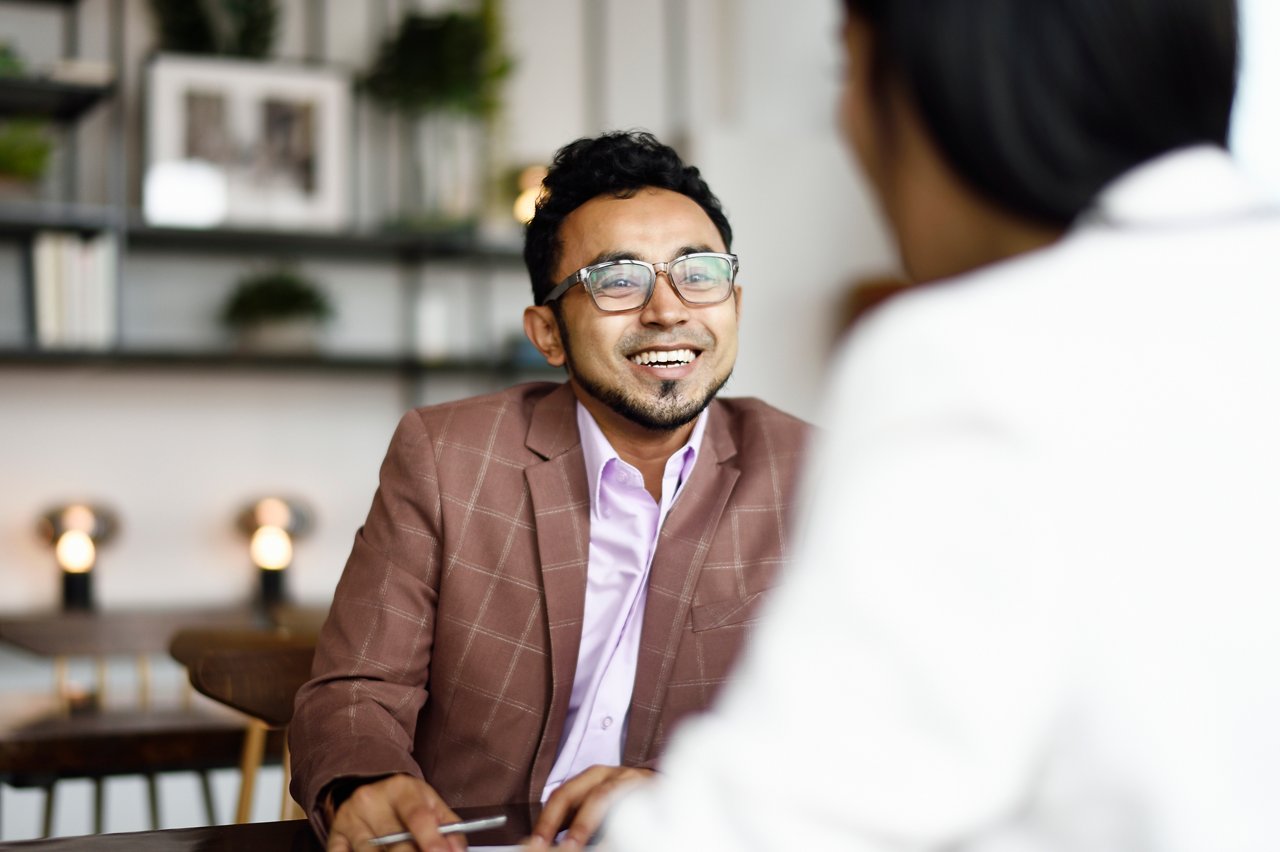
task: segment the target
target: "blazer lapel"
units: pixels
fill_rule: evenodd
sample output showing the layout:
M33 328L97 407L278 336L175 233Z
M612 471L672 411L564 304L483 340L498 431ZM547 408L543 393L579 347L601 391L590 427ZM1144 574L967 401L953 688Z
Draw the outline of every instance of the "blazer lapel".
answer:
M555 758L563 728L573 684L582 629L589 547L589 499L583 455L576 423L575 397L567 383L538 402L534 409L525 445L546 460L528 467L525 474L531 496L547 620L552 673L551 702L530 777L529 801L538 801Z
M664 523L651 567L627 733L623 754L623 765L638 765L648 759L678 646L685 633L684 626L702 565L739 474L735 461L736 448L722 407L713 402L697 463Z

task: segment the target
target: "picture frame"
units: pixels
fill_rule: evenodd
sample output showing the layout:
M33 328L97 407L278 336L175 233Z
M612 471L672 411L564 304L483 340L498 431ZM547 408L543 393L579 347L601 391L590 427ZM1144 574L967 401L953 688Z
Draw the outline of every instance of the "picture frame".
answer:
M143 186L143 213L149 224L194 227L261 227L308 230L341 230L349 224L349 170L351 82L346 74L332 68L220 58L162 54L149 61L146 76L146 167Z

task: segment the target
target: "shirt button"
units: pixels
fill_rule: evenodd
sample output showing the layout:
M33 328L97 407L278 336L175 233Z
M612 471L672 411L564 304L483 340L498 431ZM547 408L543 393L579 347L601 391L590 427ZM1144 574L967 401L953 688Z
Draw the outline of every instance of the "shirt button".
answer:
M602 720L601 725L602 729L606 730L610 728L613 723L613 720L611 716L607 716Z

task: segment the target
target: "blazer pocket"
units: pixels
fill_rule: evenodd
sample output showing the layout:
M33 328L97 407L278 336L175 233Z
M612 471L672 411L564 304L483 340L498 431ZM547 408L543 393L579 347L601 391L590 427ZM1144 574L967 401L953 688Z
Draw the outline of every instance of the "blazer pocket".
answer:
M734 625L739 625L754 620L759 605L766 592L760 591L746 597L691 606L690 611L692 631L697 632Z

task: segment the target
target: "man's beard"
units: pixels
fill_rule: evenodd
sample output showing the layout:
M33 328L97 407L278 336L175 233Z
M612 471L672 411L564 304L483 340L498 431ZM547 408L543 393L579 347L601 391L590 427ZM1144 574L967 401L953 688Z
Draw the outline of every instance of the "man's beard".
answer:
M621 416L649 430L667 432L672 431L691 422L707 407L731 376L732 370L707 390L700 398L680 401L678 380L664 380L660 382L657 400L642 399L629 396L620 389L604 386L588 378L575 368L575 359L564 326L561 324L561 340L564 347L569 374L583 390Z

